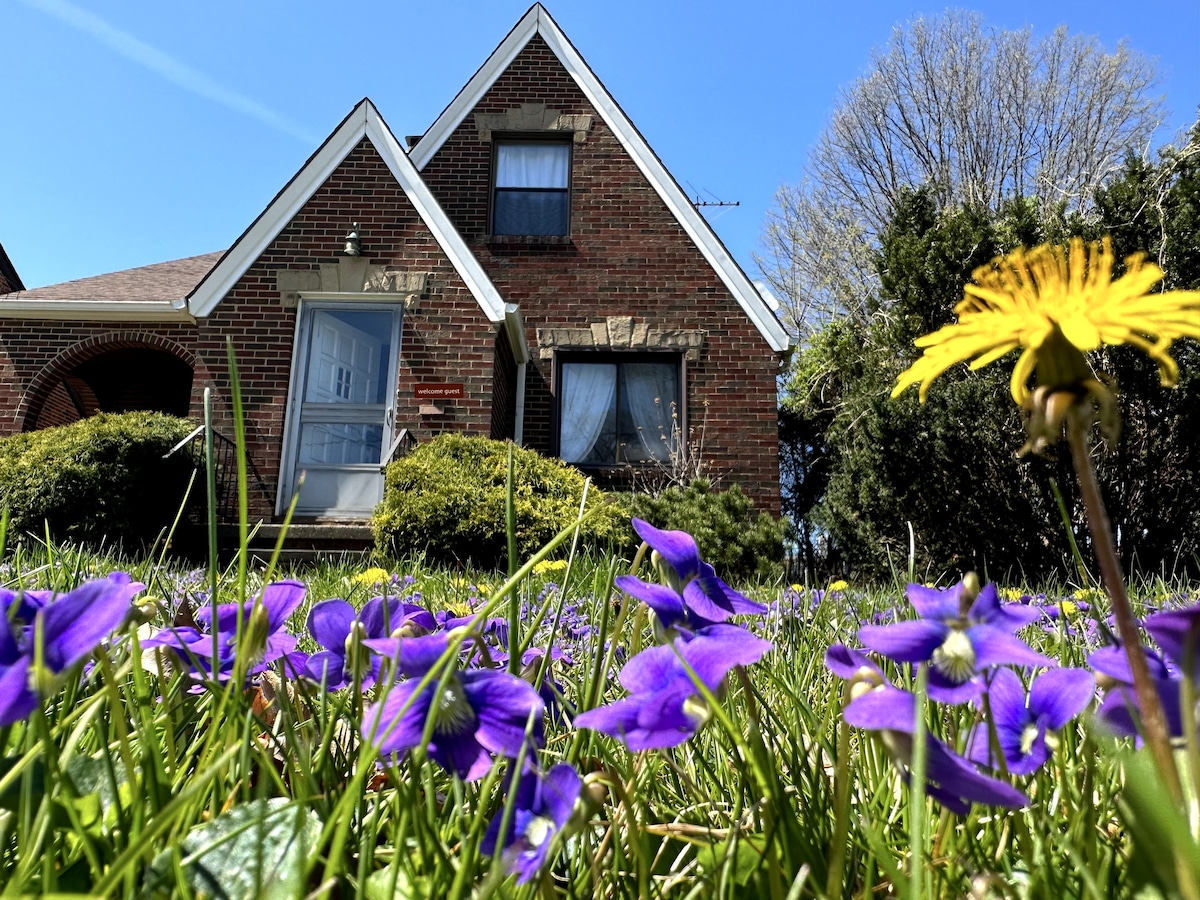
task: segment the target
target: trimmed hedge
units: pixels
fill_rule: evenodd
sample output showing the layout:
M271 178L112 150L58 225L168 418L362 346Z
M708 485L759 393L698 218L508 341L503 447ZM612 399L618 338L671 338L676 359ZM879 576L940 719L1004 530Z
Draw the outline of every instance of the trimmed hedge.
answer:
M503 567L508 557L505 510L509 443L479 437L445 434L417 446L410 454L390 464L386 469L384 498L371 519L378 550L396 557L422 553L432 562L456 564L470 561L479 566ZM585 478L577 469L527 449L513 446L514 464L517 551L523 562L577 517ZM581 540L589 547L619 546L625 544L628 521L624 508L607 502L598 488L588 488L588 511L595 511L582 527Z
M52 539L91 544L147 544L175 519L195 464L185 452L164 461L163 455L194 428L187 420L147 411L117 414L99 414L71 424L0 438L0 506L9 507L9 537L27 533L43 538L48 527Z
M755 512L752 501L736 485L724 491L716 491L707 479L697 478L684 487L672 486L657 495L627 494L621 497L632 515L661 529L686 531L696 539L702 559L714 566L717 574L725 580L778 579L783 573L784 521L765 512Z

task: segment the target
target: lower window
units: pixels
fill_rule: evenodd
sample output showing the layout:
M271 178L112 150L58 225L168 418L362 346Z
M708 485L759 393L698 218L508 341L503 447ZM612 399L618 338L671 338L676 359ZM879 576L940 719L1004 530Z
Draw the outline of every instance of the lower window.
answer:
M675 450L677 438L682 428L681 378L679 358L616 360L610 358L603 361L565 361L561 364L559 384L559 455L563 461L580 465L616 465L630 463L668 462Z

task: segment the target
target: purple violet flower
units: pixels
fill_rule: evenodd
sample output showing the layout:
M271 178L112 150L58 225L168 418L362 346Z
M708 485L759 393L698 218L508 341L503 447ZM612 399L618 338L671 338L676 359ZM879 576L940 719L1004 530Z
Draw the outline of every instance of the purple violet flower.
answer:
M756 662L772 647L772 643L734 625L714 625L700 631L690 641L679 638L672 644L656 646L644 650L629 660L619 674L619 681L631 696L580 714L575 720L575 726L599 731L621 740L633 751L675 746L691 738L711 715L688 671L688 666L709 691L717 692L731 668Z
M671 629L677 622L684 621L689 628L699 628L712 623L722 622L737 614L761 615L767 611L767 606L751 600L732 588L716 575L712 566L702 561L695 541L687 532L661 530L640 519L634 518L632 522L635 531L650 547L666 583L662 585L645 582L633 576L623 575L615 579L616 586L646 603L655 611L665 629Z
M1180 673L1196 682L1200 676L1200 604L1187 607L1163 611L1147 616L1143 621L1144 628L1152 636L1164 653L1175 665Z
M902 779L907 783L911 777L913 735L916 725L916 697L886 682L877 665L862 652L834 644L826 653L826 666L836 674L850 680L849 696L853 698L842 711L847 724L876 733L900 771ZM1028 798L1009 784L981 773L967 760L955 753L932 734L926 734L925 792L953 812L964 815L974 803L1018 809L1028 803Z
M127 573L115 572L106 578L90 581L64 594L55 595L51 592L28 592L28 598L7 590L0 594L0 728L21 720L37 708L39 700L37 688L49 688L47 675L58 675L88 657L103 639L122 626L130 614L132 597L145 588L143 584L132 581ZM39 655L45 674L35 671ZM10 607L16 604L14 620L9 619Z
M1095 694L1095 679L1089 671L1073 668L1052 669L1037 677L1031 685L1027 705L1025 690L1018 675L1009 668L999 668L993 674L987 691L988 703L995 726L999 746L1008 772L1018 775L1029 775L1046 764L1055 741L1052 732L1059 731L1091 702ZM976 725L966 751L966 756L978 763L995 769L1000 768L991 751L989 732L986 721Z
M412 677L391 687L385 699L364 711L364 733L382 756L401 755L421 744L428 716L434 716L433 735L425 750L441 766L469 782L484 776L492 764L492 753L516 758L526 743L526 727L532 716L532 742L542 745L544 704L534 689L525 681L508 673L490 669L453 670L440 689L437 677L418 693L421 677ZM414 674L424 665L423 676L449 647L449 635L441 633L424 637L403 639L400 654L417 646L420 658L413 657L410 667Z
M238 652L249 651L255 656L245 672L248 676L260 673L276 660L285 659L292 670L300 674L304 669L304 656L296 651L296 638L282 630L288 619L305 598L306 586L298 581L285 580L266 585L260 598L238 603L221 604L217 607L215 658L211 605L195 611L195 620L204 630L187 627L167 629L142 642L142 647L163 647L173 650L178 657L191 665L195 674L206 677L214 674L220 682L231 678ZM252 624L257 606L264 611L258 615L261 631ZM256 647L241 647L250 637L259 643ZM237 630L240 617L241 633Z
M1000 605L994 584L987 584L972 600L965 580L944 591L915 584L908 585L907 596L921 618L882 626L864 626L859 630L858 639L870 649L899 662L929 663L928 693L931 698L940 702L959 703L977 696L983 686L975 676L988 667L1005 664L1021 666L1056 666L1055 661L1033 650L1012 633L1040 618L1040 611L1020 603ZM971 606L964 612L966 599L971 599Z
M424 635L437 628L433 615L420 606L392 597L377 596L368 601L358 613L348 601L335 598L315 604L309 612L307 627L314 640L325 649L311 656L306 663L306 674L315 681L324 681L328 690L339 690L353 683L354 676L353 665L358 667L361 687L365 689L374 684L379 675L379 662L371 657L363 642L368 639L400 638Z
M1101 685L1107 688L1095 715L1116 734L1133 738L1140 745L1140 708L1127 655L1121 646L1111 645L1094 651L1088 658L1088 663L1098 674ZM1168 732L1173 738L1183 735L1181 698L1181 680L1177 671L1156 651L1143 646L1144 653L1152 682L1161 699L1167 722Z
M567 763L558 763L544 777L532 770L522 776L517 786L509 835L500 836L504 810L500 810L490 824L481 844L481 852L489 855L494 853L498 844L504 848L503 857L511 874L516 874L518 884L525 884L535 879L545 865L551 848L570 820L583 786L582 780L573 766Z

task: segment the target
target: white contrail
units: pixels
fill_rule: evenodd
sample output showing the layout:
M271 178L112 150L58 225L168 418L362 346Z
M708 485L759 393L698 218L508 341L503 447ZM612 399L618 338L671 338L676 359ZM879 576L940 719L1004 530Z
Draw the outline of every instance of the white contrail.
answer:
M94 14L64 0L21 0L27 5L43 12L74 28L93 36L124 57L160 75L181 88L232 110L248 115L266 125L313 146L318 143L318 139L283 116L236 92L220 85L203 73L184 64L139 40L115 28Z

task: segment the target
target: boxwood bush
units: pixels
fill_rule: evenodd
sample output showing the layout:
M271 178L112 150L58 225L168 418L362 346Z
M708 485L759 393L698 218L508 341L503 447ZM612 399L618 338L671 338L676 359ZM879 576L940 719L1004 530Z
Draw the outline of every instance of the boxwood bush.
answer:
M423 552L430 561L453 564L471 562L479 566L500 567L507 562L506 495L509 443L479 437L445 434L417 446L410 454L390 464L386 469L384 498L371 520L378 550L396 557ZM520 562L529 557L578 516L585 476L570 466L527 449L513 447L517 546ZM596 511L586 520L581 537L588 547L620 546L626 543L627 515L621 505L608 502L594 486L588 492L588 511Z
M44 538L47 526L53 539L96 545L141 545L153 541L164 527L171 524L183 500L194 463L184 452L164 461L163 455L194 428L187 420L147 411L117 414L101 414L67 425L0 438L0 505L9 508L9 542L25 533Z
M672 486L655 495L634 493L623 495L622 499L632 515L642 519L661 529L686 531L696 539L702 558L714 566L718 575L726 580L775 579L782 575L784 522L764 511L755 511L752 500L735 485L726 490L716 490L708 479L698 478L683 486Z

